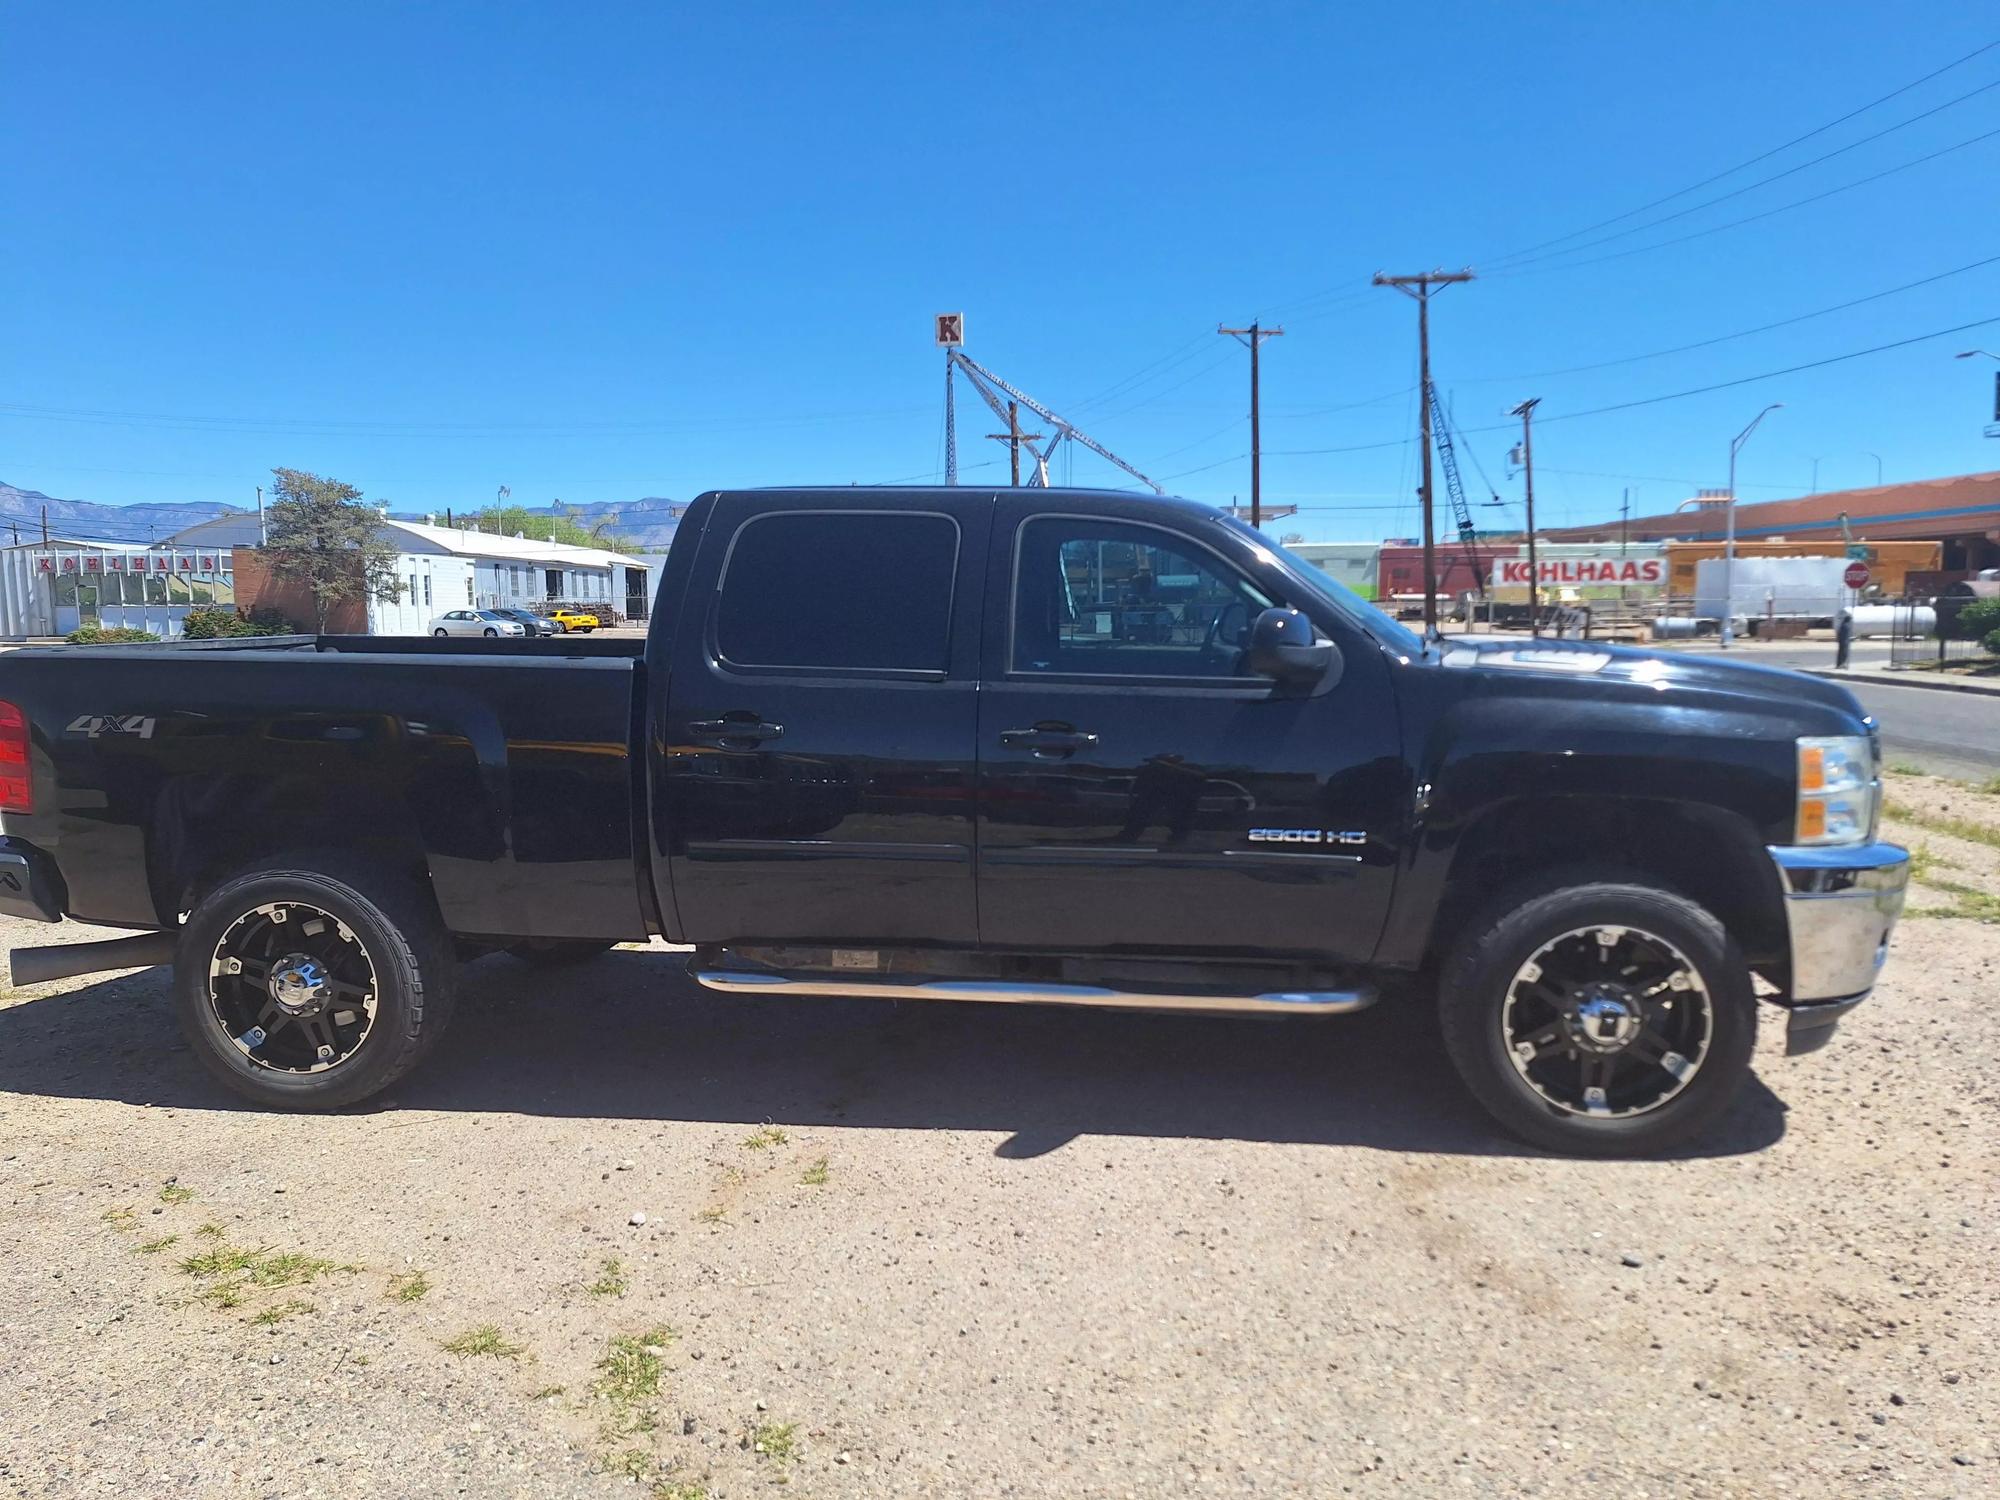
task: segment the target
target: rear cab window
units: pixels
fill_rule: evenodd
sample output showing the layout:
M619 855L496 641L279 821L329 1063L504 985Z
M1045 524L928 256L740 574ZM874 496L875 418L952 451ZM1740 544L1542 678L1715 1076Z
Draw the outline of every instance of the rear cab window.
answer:
M773 510L747 519L732 537L715 594L711 646L716 659L729 670L944 675L949 662L960 533L955 518L936 512L828 510Z

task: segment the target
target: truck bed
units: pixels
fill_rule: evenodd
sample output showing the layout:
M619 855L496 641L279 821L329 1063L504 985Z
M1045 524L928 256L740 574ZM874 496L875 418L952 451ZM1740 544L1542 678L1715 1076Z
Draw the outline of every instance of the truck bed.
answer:
M296 636L153 645L29 648L0 656L0 694L37 727L34 811L6 813L4 831L52 860L70 913L82 920L136 927L169 927L205 878L246 859L359 840L428 884L451 931L528 938L642 939L649 931L635 809L640 788L633 755L643 690L638 638L514 640Z

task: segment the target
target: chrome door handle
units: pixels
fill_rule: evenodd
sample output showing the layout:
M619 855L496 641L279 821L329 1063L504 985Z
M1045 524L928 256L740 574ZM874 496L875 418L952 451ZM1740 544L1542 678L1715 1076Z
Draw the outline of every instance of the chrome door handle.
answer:
M763 721L752 714L730 715L719 719L690 721L687 726L690 733L697 738L712 739L725 746L740 742L754 745L783 736L783 725Z
M1094 749L1100 740L1096 734L1072 729L1067 726L1039 725L1031 728L1002 730L999 737L1002 747L1013 749L1026 749L1037 756L1064 757L1081 750Z

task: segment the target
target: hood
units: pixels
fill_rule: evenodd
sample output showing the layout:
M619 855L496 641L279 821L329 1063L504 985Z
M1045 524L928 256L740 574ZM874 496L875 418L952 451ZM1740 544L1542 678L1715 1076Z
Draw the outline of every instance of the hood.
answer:
M1537 677L1633 683L1665 692L1677 689L1726 693L1760 700L1810 704L1866 720L1866 713L1847 688L1838 683L1786 669L1725 658L1717 654L1649 650L1587 641L1489 636L1451 636L1438 643L1443 668L1485 672L1519 672Z

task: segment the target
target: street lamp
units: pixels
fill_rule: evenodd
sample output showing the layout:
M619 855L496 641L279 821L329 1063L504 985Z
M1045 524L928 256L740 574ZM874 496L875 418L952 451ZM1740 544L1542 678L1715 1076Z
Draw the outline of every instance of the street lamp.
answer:
M1720 648L1727 649L1733 637L1733 606L1732 579L1736 537L1736 497L1735 474L1738 453L1764 418L1771 412L1783 408L1784 402L1768 405L1732 440L1729 454L1728 509L1723 578L1723 614L1719 635Z
M1955 358L1962 359L1982 356L2000 361L2000 355L1983 349L1973 349L1958 353Z
M1877 469L1877 487L1881 487L1883 483L1883 462L1879 454L1864 452L1861 456L1871 457L1874 461Z

